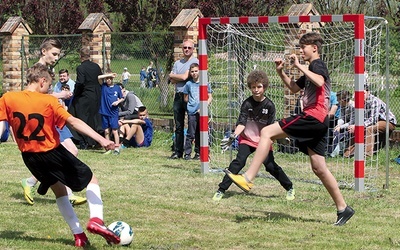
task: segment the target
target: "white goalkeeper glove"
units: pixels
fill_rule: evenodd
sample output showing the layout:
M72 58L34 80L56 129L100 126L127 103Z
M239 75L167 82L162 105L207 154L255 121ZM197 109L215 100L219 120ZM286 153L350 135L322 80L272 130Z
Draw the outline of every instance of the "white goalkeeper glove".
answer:
M231 133L229 137L225 138L224 137L221 141L221 145L220 143L221 147L222 153L229 149L230 147L237 137L237 135L233 133Z

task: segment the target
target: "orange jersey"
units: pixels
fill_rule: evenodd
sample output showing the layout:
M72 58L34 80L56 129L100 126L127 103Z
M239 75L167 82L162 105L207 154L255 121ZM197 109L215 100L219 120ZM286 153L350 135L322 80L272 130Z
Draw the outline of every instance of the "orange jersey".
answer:
M67 118L71 116L62 106L59 102L58 99L51 95L26 90L19 92L9 92L4 94L2 98L0 98L0 120L7 120L12 127L17 145L22 152L45 152L56 148L60 143L59 134L57 131L55 126L61 128L65 125Z

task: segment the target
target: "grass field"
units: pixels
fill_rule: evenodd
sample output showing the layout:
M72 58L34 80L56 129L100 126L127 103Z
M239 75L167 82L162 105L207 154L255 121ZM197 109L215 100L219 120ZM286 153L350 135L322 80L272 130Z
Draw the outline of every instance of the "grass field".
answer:
M90 166L100 181L104 206L104 216L107 224L117 220L123 220L134 228L135 238L129 249L305 249L400 249L400 236L398 232L400 224L400 211L398 199L400 195L400 166L390 163L390 189L361 193L347 189L342 191L347 201L356 211L355 216L344 227L336 227L332 225L336 219L335 208L328 194L321 185L294 181L296 196L295 201L286 201L284 189L274 180L267 178L257 178L253 189L250 194L246 194L233 185L220 202L215 202L211 199L222 177L221 173L200 174L199 161L167 160L170 153L170 134L156 132L154 145L147 149L126 149L119 156L103 155L101 150L79 151L79 157ZM14 143L8 142L0 145L2 158L0 183L1 187L0 196L1 209L0 218L0 249L73 249L73 237L58 211L54 198L51 192L44 196L35 195L35 206L27 205L23 199L20 179L30 176ZM97 235L88 235L92 245L87 249L109 249L105 241ZM89 214L87 204L75 208L82 224L86 225ZM285 159L280 157L275 159L284 167Z

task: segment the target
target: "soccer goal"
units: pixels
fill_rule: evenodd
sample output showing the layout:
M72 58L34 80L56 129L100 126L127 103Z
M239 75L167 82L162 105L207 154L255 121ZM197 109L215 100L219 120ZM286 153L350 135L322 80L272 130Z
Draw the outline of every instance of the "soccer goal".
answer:
M301 35L310 31L318 32L322 35L324 42L321 56L326 63L331 77L332 91L347 90L353 94L356 112L355 153L353 158L336 157L327 159L328 166L341 186L355 189L359 191L375 188L378 175L378 153L369 158L364 155L364 129L363 125L364 109L364 83L368 82L371 91L379 91L385 76L385 61L381 59L386 23L384 19L348 14L350 15L286 16L234 17L214 18L199 18L199 25L200 95L201 167L202 172L217 172L227 167L236 154L235 148L221 153L220 142L235 126L242 101L252 94L247 87L246 79L249 72L255 69L266 71L271 83L266 95L275 103L277 119L289 116L295 111L298 94L291 94L276 73L274 61L278 57L286 60L286 73L295 79L301 76L300 72L290 66L288 56L293 53L299 54L298 41ZM298 151L294 142L289 139L273 143L275 159L292 179L313 182L318 182L318 178L311 171L308 157ZM211 105L207 107L207 85L209 81L213 90L213 100ZM379 144L379 138L374 142Z

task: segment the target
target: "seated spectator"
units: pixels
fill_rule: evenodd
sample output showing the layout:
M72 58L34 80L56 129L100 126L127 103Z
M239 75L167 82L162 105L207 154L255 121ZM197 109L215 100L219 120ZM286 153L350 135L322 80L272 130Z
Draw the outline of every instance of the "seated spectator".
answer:
M154 129L151 121L148 117L148 112L145 106L139 107L139 119L125 120L119 120L120 126L120 132L123 138L125 137L122 141L121 149L127 148L131 146L134 147L148 147L152 144L153 134Z
M344 146L342 147L341 145L349 145L349 141L351 137L348 132L347 128L351 125L354 125L355 121L355 112L354 103L351 99L350 91L342 90L337 93L337 98L339 105L339 111L340 115L337 124L333 130L333 139L332 144L328 145L328 156L334 157L344 150Z
M139 117L138 112L138 108L142 106L143 106L143 104L139 98L132 92L125 89L124 85L120 84L117 84L121 89L124 99L119 105L119 110L118 115L120 120L123 119L128 119L126 120L133 119L138 119Z
M14 138L14 136L10 126L8 125L10 124L6 121L0 121L0 143L3 142L7 142L10 135L11 135L12 140L15 141Z
M338 100L336 93L336 92L331 91L330 94L330 108L328 113L329 121L329 125L327 134L327 138L328 154L329 152L329 147L332 146L334 138L334 128L336 127L339 117L340 112Z
M378 138L385 138L386 132L386 126L388 121L390 123L388 124L389 130L389 136L393 131L397 122L395 117L389 109L388 113L388 117L386 117L387 107L385 103L380 99L369 92L369 86L365 84L364 88L365 108L364 122L365 134L365 152L366 156L372 156L376 151L384 146L384 139L380 142L376 143L375 138L377 134ZM344 154L345 157L350 157L354 155L355 147L353 143L349 148L347 148ZM355 126L353 125L348 126L349 133L353 134Z

